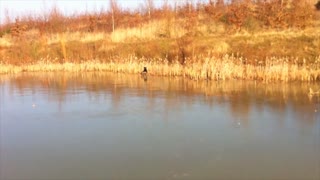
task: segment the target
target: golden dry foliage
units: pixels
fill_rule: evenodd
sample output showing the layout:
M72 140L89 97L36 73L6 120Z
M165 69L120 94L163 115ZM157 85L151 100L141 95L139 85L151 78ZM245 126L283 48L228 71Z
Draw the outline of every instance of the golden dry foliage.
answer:
M97 24L97 18L94 16L90 16L89 19L89 32L94 32L96 30Z
M290 24L292 27L305 28L311 24L312 22L312 20L315 15L315 13L312 8L311 4L310 4L303 0L293 0L291 6L292 4L292 9L290 9Z
M205 2L200 0L197 4L189 3L192 1L184 1L185 3L175 3L173 8L169 3L157 8L150 5L152 1L146 1L147 11L143 8L132 11L119 8L115 0L110 1L112 9L93 14L76 14L70 17L64 16L57 7L53 7L50 12L46 15L38 17L34 16L24 17L14 24L0 25L0 35L2 36L5 31L5 26L10 26L12 36L18 36L26 26L20 26L23 24L39 30L41 35L47 33L59 33L67 31L96 32L96 31L109 33L114 32L118 29L133 28L137 28L149 22L163 21L170 16L170 22L169 26L178 21L175 20L183 19L183 23L186 31L192 31L196 29L195 27L204 24L215 22L223 23L226 26L230 26L237 29L248 29L254 26L264 25L262 28L290 28L295 27L300 28L304 28L309 25L311 21L315 18L314 14L315 9L313 4L307 3L303 0L261 0L257 1L243 0L231 1L231 3L224 3L223 0Z
M228 22L234 25L238 31L240 31L248 17L251 16L251 12L252 13L249 8L248 4L245 4L243 3L239 5L238 4L234 4L230 5L228 11L227 15L228 19Z
M20 19L16 19L14 24L11 28L11 30L10 30L13 37L21 37L26 30L27 30L27 26L26 24L22 25L19 20Z
M258 13L257 13L257 19L262 22L266 27L275 28L279 28L284 29L290 27L304 28L311 23L314 17L314 12L312 8L309 3L307 3L303 0L281 1L276 0L272 0L267 2L261 2L257 4Z

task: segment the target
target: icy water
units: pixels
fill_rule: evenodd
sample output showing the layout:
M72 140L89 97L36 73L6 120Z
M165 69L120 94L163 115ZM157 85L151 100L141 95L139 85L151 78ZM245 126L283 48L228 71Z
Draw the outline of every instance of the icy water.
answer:
M320 83L292 83L288 84L234 81L220 82L192 81L180 78L157 77L151 76L143 78L138 75L129 75L106 73L24 73L13 75L0 75L0 180L106 180L110 179L137 180L187 179L204 180L320 180L320 96L308 96L309 88L320 89Z

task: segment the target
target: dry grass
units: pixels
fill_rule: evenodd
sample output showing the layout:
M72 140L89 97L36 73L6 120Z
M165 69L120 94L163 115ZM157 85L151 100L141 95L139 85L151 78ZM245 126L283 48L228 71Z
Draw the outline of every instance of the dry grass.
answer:
M42 62L21 66L17 66L0 64L1 69L0 73L15 73L27 71L28 72L34 72L43 71L47 72L56 71L77 72L98 71L106 71L120 73L131 73L136 74L140 73L144 66L148 67L149 75L172 76L180 76L196 80L228 80L232 79L255 80L259 80L267 82L280 81L286 82L291 81L315 81L320 80L320 57L311 65L301 65L289 63L288 59L277 59L271 58L267 60L267 64L263 66L246 65L242 63L243 59L230 56L225 56L220 59L214 58L203 58L203 60L181 65L178 61L170 64L166 61L161 61L153 59L138 59L132 56L125 59L114 59L113 61L102 63L98 61L90 61L82 63L54 63Z
M123 42L133 42L139 40L152 40L163 37L173 37L178 38L186 34L187 30L183 28L178 24L170 23L169 25L167 21L154 21L141 25L140 27L128 28L120 28L111 33L111 41L116 43Z
M61 42L61 38L64 38L64 41L67 42L78 41L76 42L87 43L94 42L102 40L108 39L109 35L107 33L101 32L94 32L96 33L88 32L82 32L76 31L78 32L70 32L58 33L46 35L47 43L47 45L56 44Z

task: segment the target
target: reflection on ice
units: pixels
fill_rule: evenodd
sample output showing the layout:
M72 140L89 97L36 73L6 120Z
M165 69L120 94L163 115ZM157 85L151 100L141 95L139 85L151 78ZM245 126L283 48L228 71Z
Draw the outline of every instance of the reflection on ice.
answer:
M222 104L226 104L230 113L244 125L248 123L248 116L253 112L261 113L269 108L272 112L285 115L289 112L293 116L298 116L300 121L307 123L314 123L316 119L319 108L320 97L316 95L315 91L311 96L308 89L320 89L320 84L300 83L270 83L266 84L261 82L231 81L222 82L218 81L206 82L208 81L196 81L179 78L173 78L149 76L147 82L145 78L138 75L131 75L108 73L86 73L33 73L20 74L13 76L7 76L7 82L2 75L2 84L6 83L6 88L10 89L9 95L13 96L30 94L35 97L42 96L49 101L57 102L62 109L65 102L75 101L79 98L85 96L90 99L99 101L110 98L113 107L116 108L120 106L127 96L139 97L143 98L149 111L155 110L160 104L157 102L159 98L163 101L163 108L168 110L173 109L178 109L185 104L192 105L196 102L204 103L213 108ZM37 107L33 101L32 107Z

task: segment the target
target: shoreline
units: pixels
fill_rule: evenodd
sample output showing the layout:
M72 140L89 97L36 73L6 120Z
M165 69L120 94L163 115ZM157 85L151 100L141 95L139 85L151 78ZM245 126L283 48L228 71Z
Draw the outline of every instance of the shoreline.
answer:
M101 71L118 73L135 74L139 74L143 69L143 67L147 67L149 75L177 77L182 77L194 80L210 80L214 81L221 80L230 80L234 79L245 80L256 80L266 82L289 82L293 81L308 82L315 82L320 81L320 60L318 59L313 64L304 64L292 63L284 58L277 59L271 58L263 65L260 64L256 65L242 63L243 59L227 55L221 58L205 58L201 61L188 61L184 65L178 62L159 61L155 61L144 59L140 59L133 57L116 61L102 62L95 60L87 61L80 63L64 62L66 63L43 62L21 65L4 64L0 62L0 74L11 74L23 72L97 72Z

